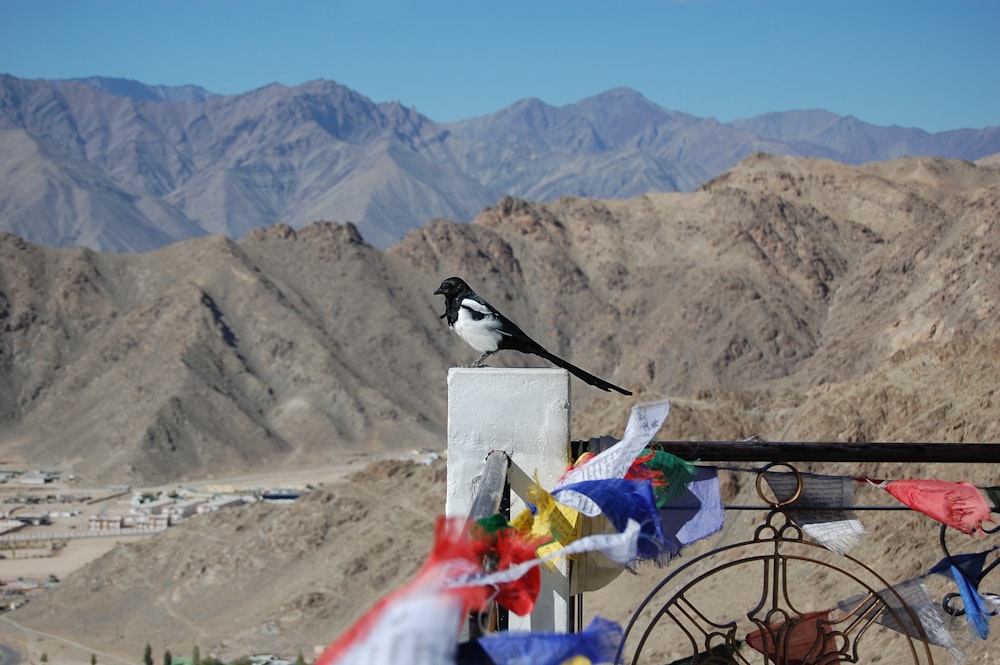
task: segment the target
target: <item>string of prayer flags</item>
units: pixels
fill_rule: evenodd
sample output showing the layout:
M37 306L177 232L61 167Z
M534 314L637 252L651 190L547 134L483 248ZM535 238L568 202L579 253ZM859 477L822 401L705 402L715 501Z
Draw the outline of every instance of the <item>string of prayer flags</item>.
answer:
M315 662L319 665L355 665L361 663L368 665L394 665L404 662L414 665L448 665L453 662L457 635L464 616L462 604L455 596L440 593L429 587L419 586L395 597L372 618L367 632L348 642L339 641L326 650Z
M668 560L679 552L670 550L660 522L652 487L649 481L635 481L622 478L618 479L591 480L563 486L553 491L553 495L560 503L578 509L582 502L594 503L618 530L623 531L630 520L640 523L640 533L638 547L639 558L661 562Z
M551 537L551 541L538 548L537 556L544 558L555 554L584 535L618 535L618 529L606 516L599 513L594 517L584 517L575 509L559 502L548 492L544 490L536 480L526 491L532 508L524 511L512 521L512 525L521 531L534 537ZM624 562L613 561L596 549L573 555L577 574L570 577L576 593L601 588L615 578L636 556ZM617 523L620 529L627 521L627 517ZM586 576L579 572L583 570L590 571ZM591 501L580 495L584 501Z
M669 413L669 400L661 400L636 404L632 408L623 438L616 444L594 456L581 465L570 468L557 483L553 490L572 484L588 480L596 480L616 478L624 478L634 461L647 446ZM594 511L581 510L584 514L591 515L598 514L595 506L588 509Z
M484 571L503 570L535 558L537 549L549 538L534 538L525 535L510 527L496 528L498 520L491 518L479 521L473 529L472 538L477 558L482 563ZM498 586L495 599L498 604L520 616L525 616L531 612L539 595L541 582L539 569L535 567L528 570L519 578ZM495 516L505 523L503 517Z
M563 665L567 663L583 663L587 664L614 663L617 653L617 649L622 637L622 628L616 623L596 616L582 632L573 633L500 632L484 636L477 641L495 665Z
M875 599L870 595L866 597L860 596L838 602L838 607L841 611L858 616L865 616L874 609L877 609L876 622L889 629L919 640L926 638L929 644L946 648L957 662L962 662L967 657L954 640L947 626L942 608L939 604L933 601L925 585L917 578L913 578L896 585L891 588L879 591L877 595L886 608L882 609L874 608Z
M541 556L552 553L572 543L579 537L580 531L579 511L557 502L553 495L541 487L537 480L528 489L529 500L532 507L524 511L513 520L514 527L536 538L550 537L551 541L539 547L537 554Z
M517 579L532 568L563 556L567 557L588 552L600 552L610 560L622 565L634 562L638 554L638 539L641 526L636 522L631 520L621 533L609 534L596 534L580 538L567 546L549 554L491 573L480 571L456 577L449 581L448 585L454 587L496 587Z
M886 491L902 503L913 509L923 513L939 522L969 535L982 530L982 521L993 521L990 517L991 511L979 490L973 485L964 481L956 482L936 480L900 480L879 482L868 479L870 483Z
M658 507L662 507L682 494L687 486L694 478L697 472L697 468L694 464L665 451L645 448L626 474L626 478L636 480L649 480L652 484Z
M455 662L458 634L464 619L472 609L482 608L492 598L504 598L516 608L529 611L537 596L537 588L532 591L532 584L514 584L531 574L540 565L556 557L598 551L610 560L623 565L635 560L638 552L639 524L631 520L621 533L593 535L578 539L564 548L545 557L528 556L534 551L533 541L517 541L524 536L511 529L500 529L491 533L481 526L473 527L465 518L442 518L437 520L434 543L426 561L413 580L378 601L365 615L330 645L316 661L316 665L395 665L402 662L414 665L451 665ZM483 559L493 556L491 572L483 570Z
M454 578L471 575L480 569L476 546L469 537L469 525L467 520L455 518L438 518L436 525L434 543L427 559L413 580L380 600L358 621L324 651L316 661L316 665L342 665L360 663L368 665L394 665L400 661L418 665L444 665L453 661L457 635L464 617L472 608L482 606L488 598L486 587L456 586L447 583Z
M831 551L843 555L859 544L867 532L854 513L842 508L853 505L853 478L839 476L830 476L802 473L781 473L768 471L764 475L765 479L778 501L785 502L793 497L801 484L801 492L787 512L790 518L809 536Z
M666 541L670 543L676 541L678 548L708 537L722 529L725 519L725 512L717 468L704 466L696 468L696 474L679 497L659 509L660 518Z

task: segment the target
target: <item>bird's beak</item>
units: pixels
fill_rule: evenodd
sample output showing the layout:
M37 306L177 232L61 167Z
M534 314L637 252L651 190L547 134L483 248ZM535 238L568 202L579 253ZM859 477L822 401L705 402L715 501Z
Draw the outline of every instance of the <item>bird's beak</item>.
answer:
M433 294L436 295L444 295L444 292L440 287L434 291Z

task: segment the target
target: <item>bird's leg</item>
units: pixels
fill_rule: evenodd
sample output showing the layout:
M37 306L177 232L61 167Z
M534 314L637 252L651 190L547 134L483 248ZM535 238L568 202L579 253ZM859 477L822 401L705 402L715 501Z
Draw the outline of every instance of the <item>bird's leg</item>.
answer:
M496 352L494 351L487 351L480 355L472 364L465 366L472 368L478 368L483 366L483 362L486 358Z

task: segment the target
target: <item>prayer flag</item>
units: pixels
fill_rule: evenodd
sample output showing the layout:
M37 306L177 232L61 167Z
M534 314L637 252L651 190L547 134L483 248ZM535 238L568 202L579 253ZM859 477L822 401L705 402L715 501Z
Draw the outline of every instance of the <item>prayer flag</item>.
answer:
M944 559L936 565L930 572L949 576L955 581L961 598L966 621L973 635L984 640L989 636L989 618L992 613L992 608L978 592L976 585L963 569L982 571L982 564L988 551L974 555L958 555Z
M594 551L575 556L573 563L572 574L570 578L570 594L574 595L603 588L621 574L626 569L625 565L614 562L599 552ZM581 525L581 536L616 533L614 525L603 515L591 518L583 518Z
M479 638L479 644L496 665L563 665L567 663L613 663L622 637L622 627L611 621L596 616L583 631L576 633L499 632Z
M664 533L668 542L676 542L678 548L705 538L721 530L725 519L725 514L717 468L700 465L694 478L680 496L663 507L659 511Z
M917 577L893 586L891 590L878 591L877 597L886 607L878 608L872 607L876 599L871 596L858 596L838 602L838 608L842 611L859 616L862 616L873 609L877 610L876 622L887 628L919 640L926 638L928 643L946 648L958 662L964 660L964 654L955 642L947 626L941 606L932 599L926 587Z
M760 629L746 636L746 643L773 662L788 665L804 665L808 663L828 662L823 657L840 653L836 638L832 634L828 611L808 613L770 626L761 625Z
M630 521L623 532L615 534L596 534L581 538L561 549L541 557L512 566L508 569L490 573L476 572L454 578L447 585L454 587L494 587L517 579L530 569L561 556L569 556L594 551L600 552L610 560L623 565L633 562L637 556L638 542L640 527L636 521Z
M458 633L464 617L470 609L484 604L487 597L485 588L468 586L458 587L447 585L450 580L472 574L480 570L475 544L469 539L469 525L467 520L456 518L439 518L436 526L435 541L426 561L413 580L382 599L357 622L329 646L317 660L316 665L340 665L362 663L369 665L394 665L400 661L418 665L450 665L453 661Z
M665 557L669 558L677 553L668 551L651 485L648 481L636 481L619 478L617 479L591 480L563 486L552 493L561 504L578 507L582 501L590 501L599 507L601 514L605 515L619 531L623 531L630 519L640 523L639 558L660 561Z
M649 480L652 484L658 508L679 497L697 473L697 469L695 465L672 454L662 450L652 450L647 448L643 450L640 457L636 459L626 475L627 479L642 480Z
M969 483L934 480L895 480L875 484L906 505L966 534L972 534L982 529L982 521L990 521L990 509L977 488Z
M540 557L551 554L575 541L580 535L580 513L575 509L559 503L550 493L543 489L537 481L527 490L533 509L526 510L512 522L521 530L527 527L533 537L539 538L550 537L551 541L540 546L537 553Z
M548 539L533 538L509 527L496 530L492 532L478 524L471 535L476 547L477 559L483 562L483 569L489 571L506 569L525 561L534 559L537 548ZM532 568L519 578L498 587L495 600L498 604L520 616L525 616L532 611L540 590L540 571L536 568Z
M779 501L785 502L793 497L801 481L801 492L794 502L786 507L789 517L808 535L828 549L839 554L845 554L859 544L866 532L863 526L854 513L842 508L853 505L853 479L848 477L819 475L803 473L798 474L788 473L765 472L765 479Z
M950 555L942 559L930 570L928 574L947 574L948 566L955 565L971 580L979 580L982 575L988 556L997 550L999 546L995 546L991 548L977 553L967 553Z
M568 470L552 490L587 480L599 480L624 477L634 461L659 429L669 413L669 401L663 400L634 405L622 440L588 460L583 464ZM599 511L597 504L584 504L579 510L584 514L590 516L596 515Z

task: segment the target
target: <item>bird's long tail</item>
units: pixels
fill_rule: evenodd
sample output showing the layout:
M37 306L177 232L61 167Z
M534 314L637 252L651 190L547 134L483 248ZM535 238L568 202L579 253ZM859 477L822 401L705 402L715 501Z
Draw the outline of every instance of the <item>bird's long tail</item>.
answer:
M609 392L613 390L625 395L632 395L632 392L613 384L590 373L551 353L536 343L531 351L539 356L568 371L581 380L589 384L598 388Z

